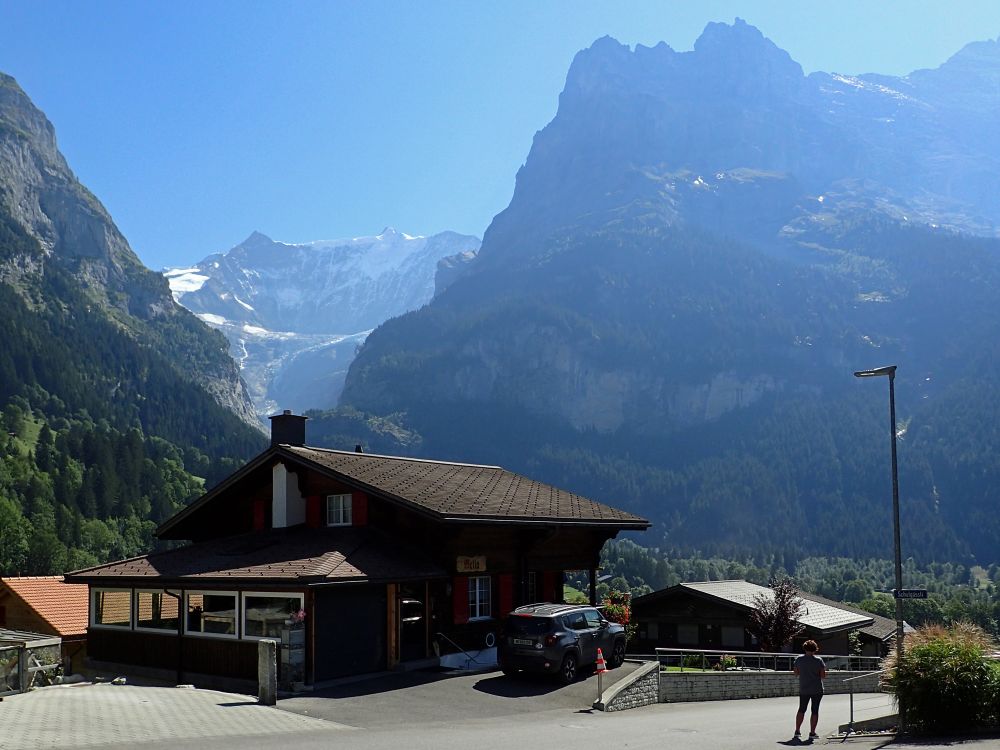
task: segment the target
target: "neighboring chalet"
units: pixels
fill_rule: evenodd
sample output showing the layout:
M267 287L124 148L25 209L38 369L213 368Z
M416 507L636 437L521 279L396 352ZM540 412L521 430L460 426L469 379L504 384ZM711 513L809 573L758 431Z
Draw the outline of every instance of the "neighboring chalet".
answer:
M61 637L61 659L68 672L82 667L86 651L88 616L88 588L84 585L63 583L63 576L39 576L35 577L0 577L0 628Z
M872 618L872 624L857 628L861 648L860 655L883 657L888 654L895 641L896 633L896 621L892 619L865 611L852 604L838 602L810 593L800 592L799 596L804 600L832 606L861 615ZM904 622L904 632L909 635L914 629L908 624Z
M633 650L651 653L655 647L691 648L715 650L753 651L761 649L747 630L750 612L755 608L755 596L773 596L771 589L741 580L684 583L639 597L632 601L632 615L637 624L637 641ZM819 644L821 654L849 654L848 633L876 626L876 616L807 594L800 594L803 607L797 620L803 629L790 646L791 651L800 651L802 642L812 638ZM881 637L883 633L877 627L871 638Z
M596 570L602 545L621 531L647 529L647 520L496 467L339 451L305 446L305 417L286 413L272 417L272 446L156 530L163 540L193 540L187 546L74 572L66 579L90 586L89 650L92 660L182 672L189 681L204 675L234 679L256 679L258 639L286 637L290 628L304 631L304 683L394 668L404 662L458 663L474 655L481 664L493 657L498 618L521 603L561 600L565 570L590 570L590 599L595 597Z

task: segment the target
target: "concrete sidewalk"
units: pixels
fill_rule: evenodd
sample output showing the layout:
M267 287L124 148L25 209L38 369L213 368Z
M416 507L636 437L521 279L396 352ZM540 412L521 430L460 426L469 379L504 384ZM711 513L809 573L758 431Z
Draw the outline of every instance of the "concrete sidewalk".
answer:
M199 740L247 735L259 736L292 734L318 730L326 732L352 728L335 723L302 716L258 705L255 697L188 688L81 683L76 685L55 686L5 698L0 704L0 750L11 750L105 746L119 744L139 745L164 740Z

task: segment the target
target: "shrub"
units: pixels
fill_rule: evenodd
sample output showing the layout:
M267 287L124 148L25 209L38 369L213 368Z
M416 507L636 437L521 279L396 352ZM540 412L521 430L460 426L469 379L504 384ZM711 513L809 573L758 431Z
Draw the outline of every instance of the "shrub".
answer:
M985 657L995 647L982 628L966 623L959 623L949 628L937 625L923 627L906 636L904 657L900 661L894 649L884 662L883 684L894 692L903 710L905 723L911 730L930 733L945 733L981 727L997 726L1000 721L998 706L1000 699L1000 665L987 661Z
M724 653L712 668L718 671L723 671L736 669L737 665L737 658Z
M706 661L702 654L686 654L683 659L683 668L703 669Z

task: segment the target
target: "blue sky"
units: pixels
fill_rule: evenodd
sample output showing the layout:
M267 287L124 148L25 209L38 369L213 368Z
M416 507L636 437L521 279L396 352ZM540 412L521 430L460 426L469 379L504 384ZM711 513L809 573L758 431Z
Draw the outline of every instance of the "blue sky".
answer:
M450 229L481 235L494 215L506 206L535 132L552 118L572 55L606 33L629 45L663 42L688 51L706 23L743 17L790 54L807 71L906 73L916 68L935 67L968 42L1000 36L1000 4L994 0L813 2L809 0L602 2L293 2L167 2L0 0L0 70L14 76L56 127L60 147L81 180L103 201L139 256L152 268L191 263L236 244L255 229L285 242L375 234L388 224L415 235Z

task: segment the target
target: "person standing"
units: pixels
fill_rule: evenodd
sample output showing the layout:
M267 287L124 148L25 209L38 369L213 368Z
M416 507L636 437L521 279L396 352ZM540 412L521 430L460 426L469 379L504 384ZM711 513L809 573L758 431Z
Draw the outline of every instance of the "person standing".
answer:
M814 640L807 640L803 645L804 653L796 658L794 665L794 673L799 677L799 706L796 718L794 737L800 737L800 731L807 706L811 703L810 731L809 738L814 739L818 737L816 731L819 715L819 705L824 693L823 682L827 675L825 664L822 659L817 656L818 646Z

